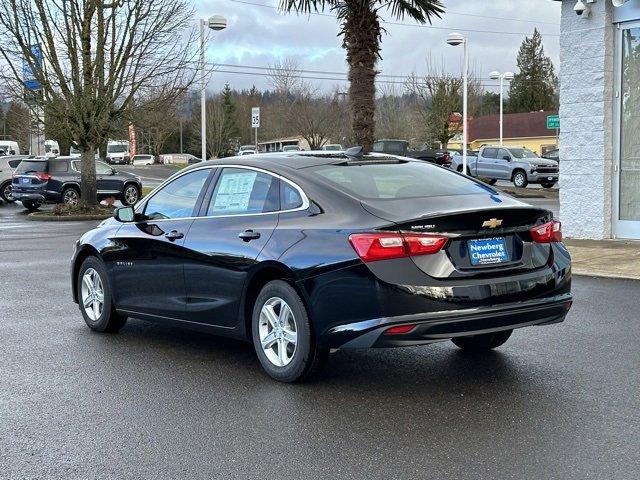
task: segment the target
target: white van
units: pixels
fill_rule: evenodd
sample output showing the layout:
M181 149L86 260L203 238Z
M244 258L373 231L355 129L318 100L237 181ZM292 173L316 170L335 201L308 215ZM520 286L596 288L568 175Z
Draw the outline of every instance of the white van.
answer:
M0 140L0 155L20 155L20 150L17 142L13 141L4 140Z
M129 150L129 142L125 140L109 140L107 144L107 148L106 157L107 162L111 164L117 163L122 164L130 164L131 162Z
M58 142L54 140L45 140L45 157L56 157L60 155L60 148Z

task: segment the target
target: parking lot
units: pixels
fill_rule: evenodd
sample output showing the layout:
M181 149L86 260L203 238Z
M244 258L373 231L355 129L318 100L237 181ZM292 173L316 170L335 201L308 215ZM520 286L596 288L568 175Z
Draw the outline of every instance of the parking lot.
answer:
M133 320L117 335L97 335L86 328L70 294L69 262L73 241L97 222L28 222L17 205L0 205L0 266L2 270L0 352L0 478L442 478L635 479L640 465L639 377L640 331L635 303L640 291L638 282L575 277L574 306L564 324L518 331L505 346L486 356L465 355L447 342L419 348L336 352L321 377L307 384L278 384L264 374L249 344Z

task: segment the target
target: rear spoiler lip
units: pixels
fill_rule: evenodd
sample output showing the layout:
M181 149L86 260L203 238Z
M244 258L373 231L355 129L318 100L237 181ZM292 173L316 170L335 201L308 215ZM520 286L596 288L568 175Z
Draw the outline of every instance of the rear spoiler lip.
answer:
M553 212L547 209L539 207L527 205L519 205L492 207L442 210L429 213L419 217L408 218L404 220L395 220L384 217L384 213L363 201L360 201L362 207L369 213L381 219L397 225L434 218L450 215L462 214L478 212L496 212L502 210L512 210L535 211L553 215Z

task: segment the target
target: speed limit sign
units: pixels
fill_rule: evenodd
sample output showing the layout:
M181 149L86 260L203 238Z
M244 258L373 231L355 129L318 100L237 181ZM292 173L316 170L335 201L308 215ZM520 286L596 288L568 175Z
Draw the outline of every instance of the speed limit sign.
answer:
M251 111L251 124L252 128L259 128L260 126L260 108L258 107L253 107Z

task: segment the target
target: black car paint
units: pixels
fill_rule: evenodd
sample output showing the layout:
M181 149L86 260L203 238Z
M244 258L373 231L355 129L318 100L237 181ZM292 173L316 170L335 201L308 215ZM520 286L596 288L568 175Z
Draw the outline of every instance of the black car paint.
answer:
M80 159L73 157L59 157L47 159L24 159L31 162L38 162L40 166L38 172L51 174L51 178L43 182L31 173L15 173L12 184L14 199L19 200L36 200L51 203L58 203L62 201L62 192L69 187L73 187L81 192L81 173L73 168L73 162L79 163ZM124 190L126 184L135 184L141 193L142 187L140 179L131 173L117 171L112 169L112 174L96 174L96 181L99 199L113 196L119 198ZM61 172L64 168L57 167L56 171L50 166L54 163L67 169ZM29 184L22 184L23 178L29 179Z
M570 255L562 243L532 244L527 237L529 227L548 221L553 215L546 210L534 208L482 184L485 193L475 195L439 197L400 202L363 201L334 189L318 178L305 172L308 167L339 161L333 156L281 155L261 158L260 168L282 176L300 186L311 201L308 209L246 217L208 218L196 207L193 218L184 220L144 221L123 224L111 219L84 235L78 242L71 267L74 280L81 262L88 254L97 254L104 260L113 283L115 304L122 313L149 320L172 320L197 329L245 339L250 335L246 322L257 287L270 278L285 278L295 285L309 311L318 343L333 347L393 346L425 343L452 336L562 321L571 303ZM436 255L363 263L348 242L349 233L377 230L424 230L426 224L435 231L452 235L450 246ZM514 247L520 248L512 265L470 269L465 259L463 239L499 235L510 238ZM391 338L381 335L388 326L409 322L422 324L412 333ZM501 229L482 229L482 221L497 216L505 219ZM262 233L259 242L245 242L237 236L248 229ZM185 169L212 167L209 182L214 182L216 167L225 162L211 161ZM173 229L185 233L183 240L169 241L163 236ZM234 158L233 165L256 168L255 160ZM74 301L78 300L74 283Z

